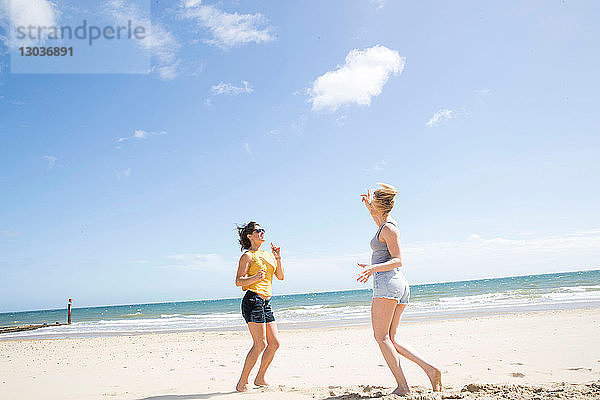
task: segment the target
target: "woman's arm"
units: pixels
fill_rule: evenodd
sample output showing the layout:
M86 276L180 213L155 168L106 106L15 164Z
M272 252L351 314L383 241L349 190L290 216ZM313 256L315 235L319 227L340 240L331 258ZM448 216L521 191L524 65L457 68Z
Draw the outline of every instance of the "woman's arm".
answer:
M281 248L279 247L275 247L272 242L271 245L272 251L276 259L277 263L276 270L275 268L274 275L280 280L284 280L284 269L281 260L281 253L280 255Z
M261 270L256 274L247 278L246 274L247 274L252 257L248 253L244 253L240 259L235 281L235 286L245 286L250 285L261 280L266 276L264 270Z
M385 242L388 248L388 250L392 258L384 263L376 264L371 266L374 272L380 272L392 270L398 267L402 267L402 262L398 228L396 226L389 224L385 224L381 231L380 236Z
M385 224L381 231L380 236L385 242L388 248L388 250L392 258L384 263L369 265L359 263L358 266L365 268L360 274L357 280L361 282L367 282L370 276L377 272L388 271L398 267L402 267L402 263L398 228Z
M277 267L274 272L274 275L280 280L284 280L284 275L285 277L284 270L281 260L281 257L280 257L278 258L277 259Z
M378 227L381 225L382 221L381 221L376 217L376 213L372 203L372 197L370 193L370 190L367 190L367 193L361 195L361 201L364 202L366 207L371 215L371 216Z

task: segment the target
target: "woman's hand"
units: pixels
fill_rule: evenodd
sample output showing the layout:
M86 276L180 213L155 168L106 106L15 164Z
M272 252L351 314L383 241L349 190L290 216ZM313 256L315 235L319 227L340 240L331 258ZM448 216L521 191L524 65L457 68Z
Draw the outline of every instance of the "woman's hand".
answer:
M357 281L361 282L366 283L371 276L372 276L374 272L370 265L363 264L357 263L358 266L364 268L357 279Z
M257 282L263 280L265 278L266 274L266 269L260 269L253 277L257 279Z
M285 275L284 273L284 269L281 260L281 249L282 248L274 246L272 242L271 244L271 248L274 255L276 259L277 266L274 272L274 274L279 280L283 280Z
M361 197L361 201L365 203L366 208L372 213L374 210L374 208L372 202L372 198L370 192L370 190L368 189L366 194L362 194Z
M281 249L280 247L275 247L271 241L271 248L274 255L277 260L279 260L281 257L281 253L280 255Z

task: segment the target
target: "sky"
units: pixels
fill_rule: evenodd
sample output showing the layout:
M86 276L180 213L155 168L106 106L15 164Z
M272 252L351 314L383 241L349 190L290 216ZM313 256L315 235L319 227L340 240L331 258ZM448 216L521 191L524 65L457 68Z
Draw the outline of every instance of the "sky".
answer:
M98 12L63 0L0 0L0 312L63 307L70 296L81 306L241 297L234 280L240 253L235 226L253 219L267 229L267 239L281 246L287 279L274 283L274 294L369 288L357 282L358 262L369 262L369 242L377 228L360 200L360 194L382 181L399 188L393 216L399 223L405 273L412 284L600 268L600 121L597 116L600 103L599 3L594 1L410 2L385 0L341 1L153 1L113 0ZM128 19L151 26L151 35L125 46L100 41L92 46L75 42L77 64L38 65L48 60L19 57L9 23L55 25L81 20L84 14L115 23Z

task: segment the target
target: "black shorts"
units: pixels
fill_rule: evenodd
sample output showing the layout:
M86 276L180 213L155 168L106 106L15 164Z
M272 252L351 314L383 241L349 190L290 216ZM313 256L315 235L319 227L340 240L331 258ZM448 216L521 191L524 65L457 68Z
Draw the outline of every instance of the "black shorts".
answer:
M261 323L267 323L275 321L275 319L270 304L270 300L265 300L253 291L247 290L245 295L242 300L241 306L242 314L247 324L250 322Z

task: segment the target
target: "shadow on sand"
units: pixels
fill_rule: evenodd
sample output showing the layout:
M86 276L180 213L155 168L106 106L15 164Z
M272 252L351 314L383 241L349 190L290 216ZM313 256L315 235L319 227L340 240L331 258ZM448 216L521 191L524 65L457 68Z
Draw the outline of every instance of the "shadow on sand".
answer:
M175 395L161 395L146 397L137 400L191 400L210 399L215 397L237 393L235 390L230 392L221 392L209 393L197 394Z

